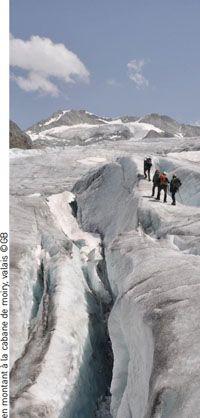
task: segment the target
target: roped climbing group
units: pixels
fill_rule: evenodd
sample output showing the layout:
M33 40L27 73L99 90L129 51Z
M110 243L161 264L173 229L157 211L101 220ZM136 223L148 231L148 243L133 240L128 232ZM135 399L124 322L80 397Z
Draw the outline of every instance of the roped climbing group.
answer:
M163 202L165 203L167 202L167 198L168 184L170 187L170 191L172 199L172 205L176 205L176 200L175 196L179 189L182 183L181 182L179 178L178 178L174 173L170 182L168 178L166 172L163 171L163 172L158 169L156 169L152 179L153 183L152 192L152 197L154 197L156 189L157 187L157 195L156 200L160 200L162 189L164 192L164 198ZM151 181L150 173L151 171L152 166L152 162L151 157L148 157L144 159L144 176L146 180L148 176L148 180Z

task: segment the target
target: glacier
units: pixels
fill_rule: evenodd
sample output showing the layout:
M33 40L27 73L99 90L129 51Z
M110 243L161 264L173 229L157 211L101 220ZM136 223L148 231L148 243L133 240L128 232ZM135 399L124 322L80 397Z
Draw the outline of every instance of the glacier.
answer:
M199 273L200 269L200 151L199 138L144 138L139 141L137 137L129 141L122 140L117 142L104 141L86 146L50 147L27 150L11 150L10 188L11 226L11 252L10 331L12 344L11 349L11 417L16 418L23 417L74 418L168 418L198 418L200 414L199 390L200 384L199 362L200 352L199 321L200 313L199 303L200 291ZM151 198L151 183L143 179L143 160L146 155L152 155L153 169L159 167L167 172L170 179L174 172L180 177L183 184L177 197L177 206L172 207L170 195L166 205Z
M148 206L144 198L150 196L151 188L145 180L139 180L139 194L144 193L142 199L133 193L130 199L133 208L131 217L131 210L126 201L127 214L123 209L118 218L118 226L113 213L108 221L109 226L105 225L107 207L99 205L106 190L111 190L110 182L114 183L113 188L119 185L118 193L114 188L114 195L124 204L130 191L127 177L126 190L121 188L115 171L117 167L110 166L110 170L115 172L107 176L108 184L103 183L102 188L95 185L85 193L75 186L81 211L81 222L85 230L92 230L92 225L96 224L101 232L105 234L107 267L109 280L116 299L109 321L109 328L114 354L114 365L111 389L112 398L111 409L112 417L141 417L164 416L180 417L199 416L198 388L194 393L191 403L191 391L186 393L184 389L193 382L194 388L199 380L196 364L199 349L198 332L199 310L198 306L199 294L199 271L200 267L198 255L200 249L199 235L200 217L195 205L183 210L181 203L175 213L174 207L162 205L151 198ZM191 249L189 240L196 241L195 251L185 251L179 243L179 237ZM118 169L130 173L129 161L122 160ZM116 206L112 196L110 203L117 217ZM134 207L137 207L137 225L134 216ZM87 213L93 202L94 206L88 218ZM192 331L194 339L192 349L190 340ZM97 215L96 205L101 208ZM198 189L199 178L195 184ZM112 235L116 230L116 237Z

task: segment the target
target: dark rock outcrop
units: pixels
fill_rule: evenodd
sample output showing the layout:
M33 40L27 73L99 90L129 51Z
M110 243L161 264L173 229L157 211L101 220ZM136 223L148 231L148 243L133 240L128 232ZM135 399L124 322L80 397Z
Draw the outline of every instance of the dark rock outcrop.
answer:
M32 142L30 137L19 128L17 124L10 120L9 142L9 147L11 148L15 148L28 149L32 148Z
M151 138L168 138L173 137L175 136L167 132L157 132L153 130L150 130L146 135L144 138L144 139Z

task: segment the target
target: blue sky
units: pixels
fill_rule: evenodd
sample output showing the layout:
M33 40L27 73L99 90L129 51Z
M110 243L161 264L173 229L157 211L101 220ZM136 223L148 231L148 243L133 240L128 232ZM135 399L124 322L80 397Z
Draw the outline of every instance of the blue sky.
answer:
M13 35L14 61L11 70L11 118L23 128L27 128L32 124L48 116L58 109L85 109L100 115L115 116L126 114L131 115L141 115L154 112L170 115L179 121L188 122L200 120L199 98L200 94L200 50L199 46L200 34L200 0L56 0L16 0L11 0L11 18L10 31ZM42 38L51 39L52 51L48 56L48 72L45 68L45 79L39 80L41 62L46 66ZM58 50L57 45L61 43L65 46L63 62L60 55L57 74L54 70ZM25 40L30 55L25 54L23 47L18 40ZM36 36L34 45L38 44L36 57L33 43L30 39L32 36ZM30 65L23 63L27 55ZM73 83L68 80L68 76L73 79ZM72 57L68 51L73 52Z

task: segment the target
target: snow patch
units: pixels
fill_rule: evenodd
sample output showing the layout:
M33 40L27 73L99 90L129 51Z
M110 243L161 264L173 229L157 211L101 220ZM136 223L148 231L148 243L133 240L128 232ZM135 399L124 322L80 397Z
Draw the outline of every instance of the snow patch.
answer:
M25 157L30 157L37 156L41 155L44 151L45 150L33 149L25 149L13 148L9 150L9 156L11 159Z
M96 166L97 163L101 163L106 162L106 159L105 158L97 157L89 157L84 159L78 160L77 161L77 162L87 165L92 165Z
M47 202L49 207L55 218L56 223L69 238L74 241L81 241L85 243L82 247L81 253L83 260L88 259L88 256L91 251L95 251L95 259L98 260L102 259L100 248L101 241L98 235L92 234L85 232L79 228L77 221L72 214L72 211L69 203L74 200L75 196L70 192L65 192L60 194L50 196Z
M26 196L29 197L38 197L42 195L39 193L34 193Z
M57 117L52 118L48 121L43 124L45 126L50 124L54 122L56 122L66 113L70 111L71 110L66 110L62 111Z
M192 161L190 162L200 163L200 151L184 151L179 153L173 152L168 154L168 157L172 157L182 161L185 160Z

